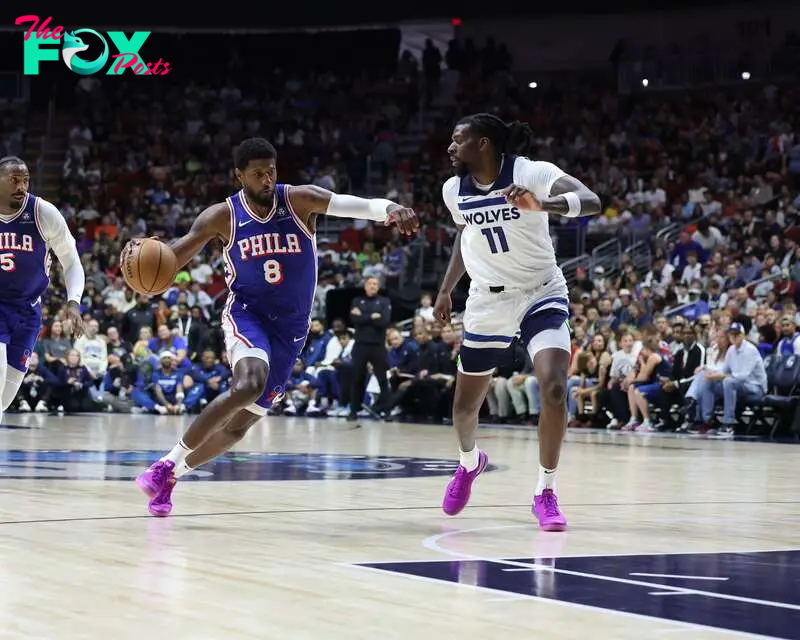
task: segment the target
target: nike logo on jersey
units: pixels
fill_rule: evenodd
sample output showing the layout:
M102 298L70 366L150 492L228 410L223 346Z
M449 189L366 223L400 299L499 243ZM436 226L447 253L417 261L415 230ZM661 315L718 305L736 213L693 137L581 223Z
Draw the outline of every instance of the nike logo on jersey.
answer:
M301 336L301 337L293 339L294 342L299 342L305 340L305 337Z
M240 228L245 226L251 222L253 221L251 220L247 220L239 222L238 227Z

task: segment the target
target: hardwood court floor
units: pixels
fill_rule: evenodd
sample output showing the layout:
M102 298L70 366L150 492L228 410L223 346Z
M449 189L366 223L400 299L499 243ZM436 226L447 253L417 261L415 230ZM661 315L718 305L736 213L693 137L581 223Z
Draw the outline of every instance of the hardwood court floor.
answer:
M447 427L363 422L359 429L337 420L267 419L229 456L177 486L173 518L149 518L144 498L130 481L140 469L175 443L188 418L108 415L57 417L9 414L0 428L0 639L139 639L154 636L180 640L430 638L647 639L678 636L693 639L737 637L747 634L786 638L800 637L800 513L798 446L633 434L570 432L559 476L559 495L571 529L564 534L540 533L529 516L538 448L535 429L482 429L479 441L496 467L477 480L470 506L457 518L446 518L440 508L443 489L454 469L455 438Z

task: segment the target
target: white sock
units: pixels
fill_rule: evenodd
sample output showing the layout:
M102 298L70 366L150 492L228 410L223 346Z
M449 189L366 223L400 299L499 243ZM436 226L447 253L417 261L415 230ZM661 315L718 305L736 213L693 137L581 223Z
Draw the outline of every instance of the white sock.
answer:
M476 445L471 451L466 452L460 450L460 464L465 467L468 472L475 470L479 464L479 453Z
M176 478L179 478L187 473L193 471L193 468L189 467L184 460L178 466L177 464L173 472L173 473Z
M188 448L181 439L168 454L160 459L162 461L171 461L174 463L176 471L183 463L187 455L191 454L192 449Z
M549 489L555 491L555 487L556 469L547 469L540 465L539 468L539 472L538 483L536 488L535 495L540 495L545 489Z

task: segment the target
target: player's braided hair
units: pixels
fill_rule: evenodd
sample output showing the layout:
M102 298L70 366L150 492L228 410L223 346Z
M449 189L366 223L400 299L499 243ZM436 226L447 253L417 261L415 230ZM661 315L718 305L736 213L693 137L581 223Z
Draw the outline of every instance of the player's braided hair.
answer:
M458 124L467 124L471 130L479 136L488 138L491 142L495 153L498 158L503 154L510 154L529 155L534 147L534 133L528 124L518 121L506 122L491 113L479 113L462 118Z
M7 165L8 167L20 165L25 165L24 161L20 158L16 156L6 156L4 157L0 157L0 170L5 169Z

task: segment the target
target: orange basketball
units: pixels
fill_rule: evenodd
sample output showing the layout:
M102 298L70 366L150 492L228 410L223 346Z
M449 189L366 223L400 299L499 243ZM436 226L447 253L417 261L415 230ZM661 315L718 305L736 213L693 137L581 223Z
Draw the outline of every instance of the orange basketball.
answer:
M174 281L177 270L177 259L171 248L166 244L152 238L130 243L123 252L121 268L124 280L136 292L148 295L154 295L162 293L170 287Z

